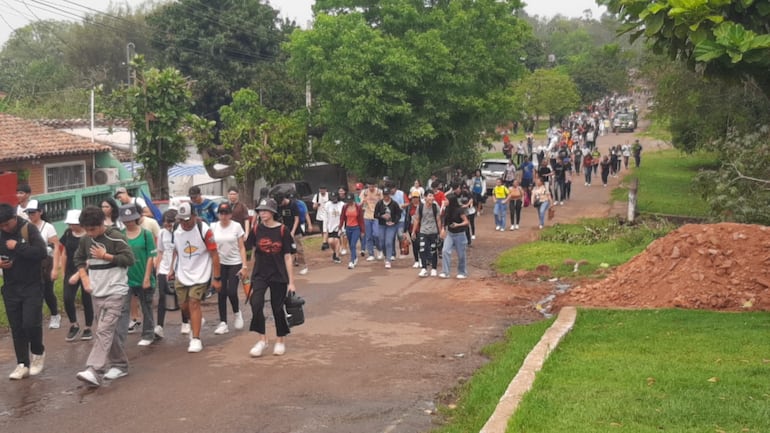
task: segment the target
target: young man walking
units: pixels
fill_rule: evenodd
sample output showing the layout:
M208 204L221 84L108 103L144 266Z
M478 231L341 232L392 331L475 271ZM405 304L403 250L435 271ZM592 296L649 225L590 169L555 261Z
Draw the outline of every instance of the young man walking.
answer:
M189 203L182 203L179 208L176 218L180 225L173 231L174 257L172 261L176 263L176 269L172 268L169 272L169 279L175 278L175 287L177 298L182 310L190 319L192 333L188 348L188 353L196 353L201 351L203 347L200 337L202 322L201 302L210 284L217 292L221 287L220 263L216 244L213 233L205 222L200 221Z
M0 267L3 273L3 285L1 291L11 331L17 364L16 368L8 377L13 380L19 380L29 376L39 374L43 369L45 356L43 343L42 316L43 291L40 275L41 262L47 256L46 245L35 226L16 215L16 210L8 203L0 203Z
M115 227L107 227L104 223L104 215L100 207L88 206L81 213L79 221L86 234L81 238L74 259L74 265L78 269L78 273L70 277L70 283L75 284L80 280L85 291L91 294L96 318L96 331L94 335L93 346L86 363L87 368L76 375L78 379L93 387L101 386L102 379L112 380L125 376L128 371L128 360L124 347L128 329L129 307L128 268L134 264L134 255L123 234Z

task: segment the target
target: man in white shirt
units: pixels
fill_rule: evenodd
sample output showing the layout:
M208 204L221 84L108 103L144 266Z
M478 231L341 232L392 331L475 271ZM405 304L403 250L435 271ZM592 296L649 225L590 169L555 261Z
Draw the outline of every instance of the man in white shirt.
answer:
M18 204L17 206L16 215L26 220L30 220L25 212L25 211L29 205L31 194L31 188L29 184L23 183L25 184L18 184L16 194Z
M316 210L316 219L319 223L321 227L323 240L322 247L322 251L329 249L328 234L323 228L327 215L325 205L329 200L329 195L326 186L320 186L318 193L315 194L312 201L314 210Z
M175 289L181 308L189 317L192 330L191 338L188 348L188 352L193 353L200 352L203 348L200 337L202 313L201 308L201 302L210 284L218 291L221 287L220 263L216 244L213 233L205 222L199 221L191 207L190 203L181 203L176 218L180 225L173 231L174 255L174 260L177 266L171 268L168 279L175 278Z

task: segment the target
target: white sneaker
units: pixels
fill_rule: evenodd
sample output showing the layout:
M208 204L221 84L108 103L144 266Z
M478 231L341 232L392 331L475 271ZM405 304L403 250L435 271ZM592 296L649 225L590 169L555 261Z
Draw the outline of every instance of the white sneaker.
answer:
M56 314L58 315L54 315L50 316L49 329L59 329L61 324L61 314Z
M251 357L258 357L262 356L262 354L267 345L266 341L260 340L252 347L252 348L249 353Z
M371 255L367 257L366 261L370 262L375 261L375 257Z
M563 203L565 202L561 201L560 200L559 205L563 205L562 206L565 204Z
M377 260L381 260L383 259L383 255L382 252L378 252L377 256L376 257Z
M45 359L45 353L39 355L31 354L31 361L29 369L29 376L33 376L37 375L41 373L44 367Z
M495 231L499 231L500 230L500 226L496 226L495 229Z
M158 325L154 328L154 333L156 337L161 339L164 338L164 331L162 326Z
M349 262L348 267L348 269L353 269L355 266L354 262Z
M341 257L342 255L346 255L347 254L347 250L345 249L341 249L340 252Z
M437 276L437 272L436 269L431 269L430 274L431 277L435 277Z
M394 256L390 256L390 261L395 261L396 259L396 257Z
M419 272L418 276L421 277L426 277L430 274L429 273L427 269L423 269Z
M234 319L234 326L236 330L240 330L244 328L244 323L243 316L241 311L234 313L235 318Z
M188 323L182 323L180 332L182 333L180 334L190 334L191 330L191 325Z
M420 264L419 261L418 261L414 262L414 263L412 267L415 268L420 268Z
M473 234L471 237L471 240L475 240L476 238L475 234L474 236Z
M386 261L385 263L385 267L386 269L390 269L391 267L391 263L390 261Z
M438 276L441 278L445 278L444 279L448 278L448 275L442 272L442 274L441 272Z
M98 378L91 369L87 369L76 374L76 378L84 382L89 386L96 387L100 386L100 382Z
M510 230L511 231L515 230L515 225L511 225Z
M458 274L456 278L459 279L467 279L467 275L463 274Z
M214 332L217 335L221 335L229 332L229 328L227 323L222 321L217 327Z
M543 225L539 225L539 229L543 229Z
M308 273L308 269L309 268L305 267L299 271L299 274L302 275L306 275Z
M197 353L201 351L202 351L203 347L201 340L198 338L192 338L190 341L188 348L188 352L191 353Z
M521 229L520 228L520 227L517 223L515 226L516 231L517 230Z
M115 380L126 376L128 373L118 368L114 367L111 367L103 377L106 380Z
M282 356L285 352L285 344L280 342L279 342L274 345L273 355L278 356Z
M13 372L10 373L9 378L9 379L14 380L20 380L29 376L29 368L27 367L22 363L17 365Z
M141 339L137 344L138 346L145 347L151 345L153 342L153 340L145 339Z

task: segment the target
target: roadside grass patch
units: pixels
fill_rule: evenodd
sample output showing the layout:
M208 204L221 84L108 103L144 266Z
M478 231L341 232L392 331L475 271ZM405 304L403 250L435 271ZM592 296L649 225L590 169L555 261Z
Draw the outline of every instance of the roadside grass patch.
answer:
M623 185L629 185L635 177L639 179L639 186L637 202L637 208L640 213L646 213L700 217L707 217L709 209L707 203L693 191L692 180L700 169L713 169L717 164L717 158L715 154L707 152L698 152L691 154L686 154L674 149L652 152L642 152L641 167L631 169L630 173L625 175L623 179ZM612 194L612 199L618 201L628 201L628 187L613 189ZM633 166L632 160L629 166Z
M688 433L717 432L770 432L770 345L770 316L765 312L730 313L688 310L642 310L636 311L580 310L575 327L546 362L536 379L532 390L526 395L508 426L507 432L547 433L666 432Z
M439 412L448 423L431 431L435 433L457 433L478 432L494 411L499 399L505 391L510 382L517 373L527 355L536 344L553 321L553 319L530 324L510 327L507 331L505 340L491 344L483 349L482 353L490 358L489 362L474 373L472 380L459 386L455 391L458 395L456 406L453 410L447 406L439 406Z
M541 265L548 265L553 272L554 276L561 277L588 276L594 274L603 262L611 266L619 266L641 252L654 240L665 235L674 229L674 225L658 219L642 219L633 225L621 224L620 219L582 219L573 224L558 224L544 229L539 240L517 246L502 253L494 263L495 269L502 274L510 274L520 270L533 270ZM573 273L573 266L564 263L567 258L577 261L584 260L588 263L579 267L578 273Z

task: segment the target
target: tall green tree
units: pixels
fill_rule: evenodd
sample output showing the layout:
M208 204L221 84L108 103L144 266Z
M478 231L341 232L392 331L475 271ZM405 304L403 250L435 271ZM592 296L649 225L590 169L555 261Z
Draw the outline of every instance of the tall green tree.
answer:
M583 103L590 103L598 100L602 97L616 92L622 94L628 90L629 82L629 76L630 56L616 44L610 44L600 47L592 47L586 51L571 56L565 68L576 85Z
M268 184L295 179L300 173L301 168L308 163L307 138L305 131L307 116L304 110L287 115L274 110L269 110L260 103L260 96L256 91L249 89L241 89L233 94L233 103L220 108L220 124L195 116L194 127L194 136L199 150L204 158L204 163L210 176L219 178L233 175L242 187L246 202L253 202L255 181L263 177ZM212 133L216 125L218 127L221 145L214 145Z
M526 67L517 59L526 57L521 42L530 32L530 28L513 14L522 6L518 1L479 0L423 1L404 0L366 1L319 0L315 5L316 21L312 30L295 32L287 46L291 59L292 73L300 80L307 80L313 91L313 119L327 128L321 144L345 166L362 175L377 176L388 174L399 179L443 165L468 162L478 156L479 132L491 128L507 109L505 92Z
M136 160L143 164L143 175L149 186L153 197L166 200L169 196L168 183L168 168L187 159L186 138L181 129L189 123L193 101L191 88L193 84L177 70L170 68L160 70L156 68L147 68L142 56L136 56L131 64L135 71L135 84L111 93L110 98L114 108L112 116L129 118L135 135Z
M539 69L524 78L515 85L514 98L519 103L527 117L536 121L543 115L547 115L551 124L573 111L579 106L580 98L576 86L568 74L557 69Z
M252 88L259 93L263 105L269 108L289 112L301 106L304 101L304 82L296 83L289 79L284 67L285 56L279 47L296 27L295 23L279 19L278 12L265 2L222 0L181 0L164 4L154 10L146 19L152 30L152 45L160 51L162 64L175 67L195 81L196 113L209 118L216 117L220 107L231 102L233 93L242 88Z

